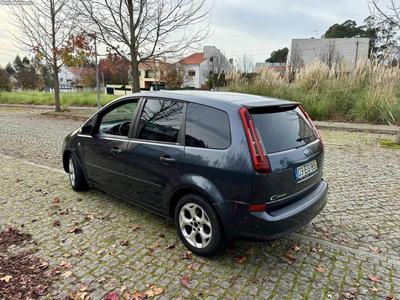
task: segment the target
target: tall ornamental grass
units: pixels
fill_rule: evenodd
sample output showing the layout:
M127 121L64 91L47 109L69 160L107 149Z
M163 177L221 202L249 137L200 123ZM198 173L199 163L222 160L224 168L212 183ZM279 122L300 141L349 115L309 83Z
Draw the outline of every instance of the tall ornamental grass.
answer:
M257 71L257 75L250 81L234 71L226 75L229 83L228 90L234 92L254 94L285 99L293 101L302 102L303 107L314 120L358 121L380 123L400 123L400 68L381 65L376 61L359 61L355 68L345 63L330 69L323 63L317 60L295 73L293 82L289 83L289 73L283 75L275 72L268 68Z

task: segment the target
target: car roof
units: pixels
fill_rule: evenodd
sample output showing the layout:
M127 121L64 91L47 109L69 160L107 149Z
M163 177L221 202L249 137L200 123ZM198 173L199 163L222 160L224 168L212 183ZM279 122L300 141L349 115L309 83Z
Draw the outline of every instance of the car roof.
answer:
M184 90L176 91L172 91L162 90L162 91L143 93L136 93L124 96L118 99L134 97L159 98L180 100L185 101L212 106L214 107L223 109L229 106L245 107L249 109L254 108L272 106L286 107L287 106L296 106L301 103L275 98L241 93L210 91L188 91Z

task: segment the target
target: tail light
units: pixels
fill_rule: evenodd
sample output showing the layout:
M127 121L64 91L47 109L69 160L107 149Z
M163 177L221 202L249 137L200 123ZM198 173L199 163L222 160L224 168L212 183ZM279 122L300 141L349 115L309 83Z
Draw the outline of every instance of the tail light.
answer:
M324 150L324 145L321 137L314 123L309 116L303 109L300 105L298 106L301 111L305 117L307 121L308 120L309 121L318 137L318 138L320 141L323 147Z
M265 148L262 141L261 137L254 121L254 120L246 108L242 107L239 111L245 130L249 145L250 150L252 157L254 167L258 173L266 174L271 172L270 164L269 163Z

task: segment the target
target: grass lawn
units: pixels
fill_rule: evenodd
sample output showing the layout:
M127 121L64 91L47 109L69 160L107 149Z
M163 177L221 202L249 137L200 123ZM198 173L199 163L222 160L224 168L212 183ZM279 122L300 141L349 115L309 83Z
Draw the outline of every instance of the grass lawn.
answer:
M0 103L19 104L55 105L55 97L54 93L34 92L28 92L25 91L21 92L0 92ZM62 108L66 108L72 105L97 106L97 92L74 92L72 93L60 93L60 99ZM100 100L102 106L119 97L119 95L100 94Z

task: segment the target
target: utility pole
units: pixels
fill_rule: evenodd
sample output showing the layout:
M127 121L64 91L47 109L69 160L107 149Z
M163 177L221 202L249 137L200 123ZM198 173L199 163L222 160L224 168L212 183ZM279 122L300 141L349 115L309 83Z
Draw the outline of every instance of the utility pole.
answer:
M99 80L98 67L97 52L97 48L96 35L94 34L89 34L90 37L94 39L95 45L95 55L96 73L96 80L97 94L98 110L100 110L101 109L100 96Z
M156 69L157 71L156 66L156 58L154 55L154 77L155 91L157 91L157 78Z
M359 37L357 34L356 38L357 38L356 44L356 48L355 63L355 68L357 64L358 52L359 41Z
M315 33L315 37L318 38L319 34L319 33L318 29L317 29L310 32Z

